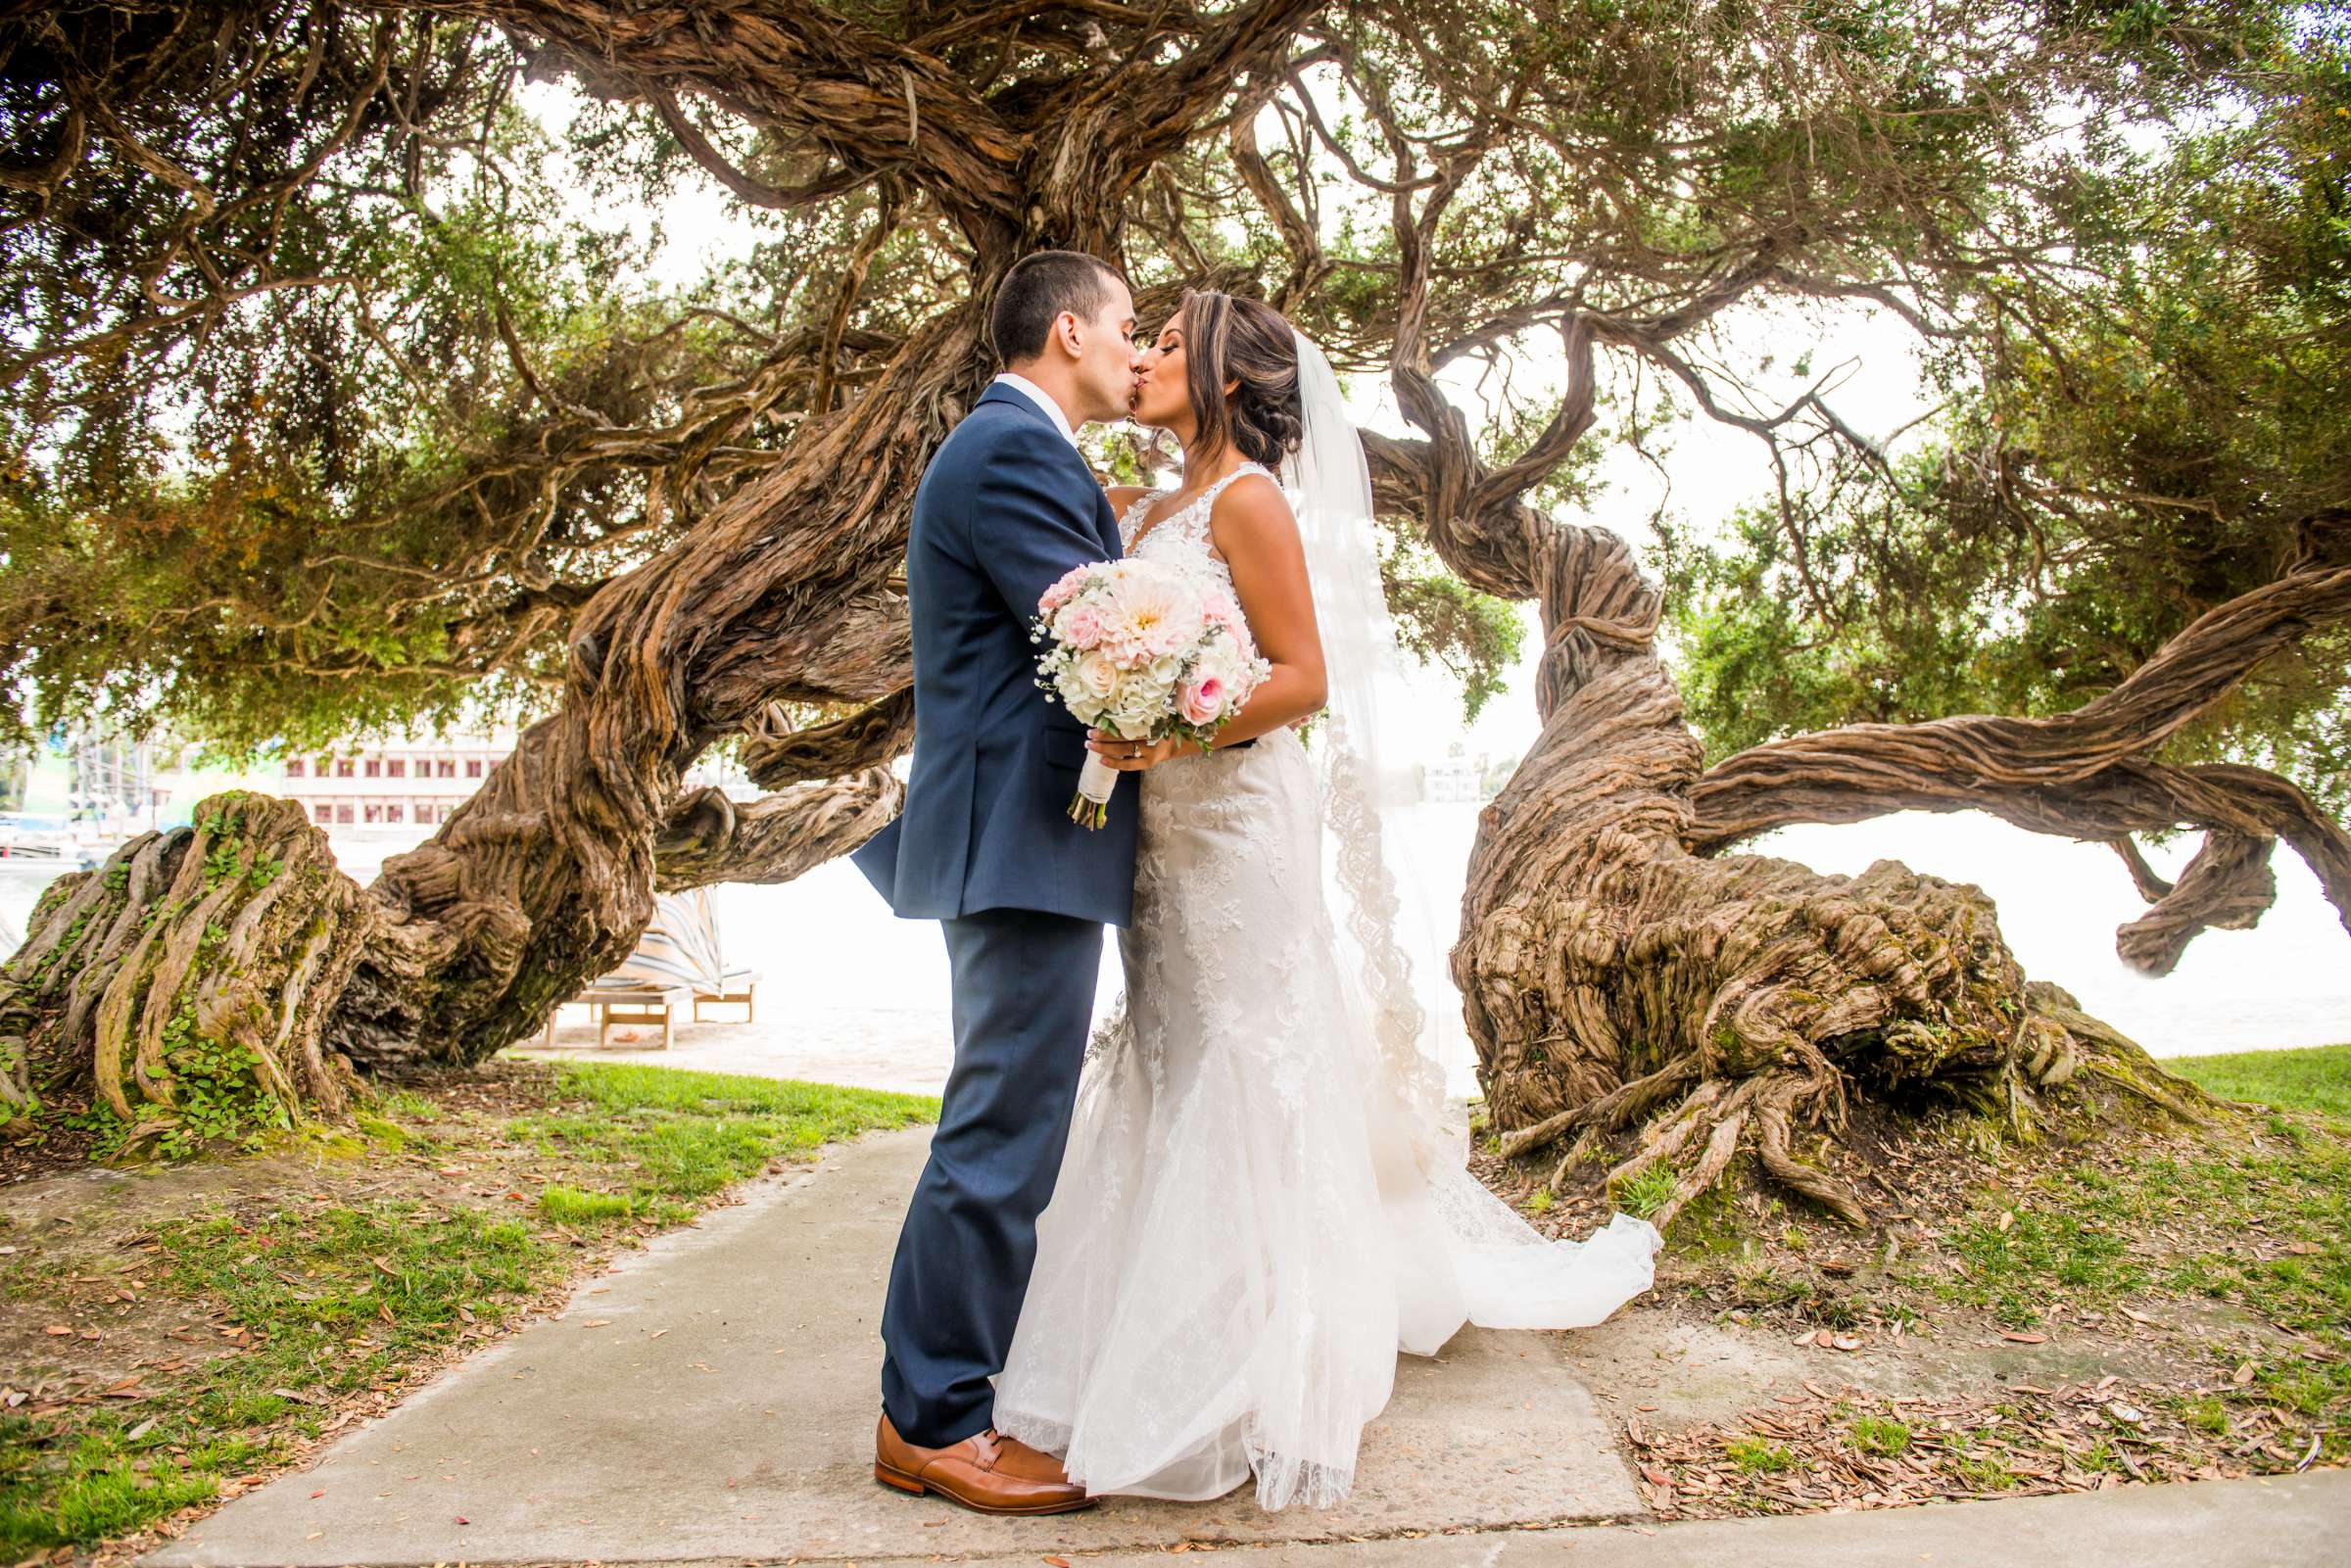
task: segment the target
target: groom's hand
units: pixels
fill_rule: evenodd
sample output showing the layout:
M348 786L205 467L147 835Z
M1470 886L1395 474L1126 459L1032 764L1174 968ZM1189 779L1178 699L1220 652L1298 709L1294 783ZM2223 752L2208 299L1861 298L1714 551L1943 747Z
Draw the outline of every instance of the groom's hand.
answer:
M1089 729L1087 733L1087 748L1101 758L1105 765L1119 772L1143 771L1173 758L1190 743L1178 737L1169 737L1156 741L1144 741L1122 738L1099 729Z

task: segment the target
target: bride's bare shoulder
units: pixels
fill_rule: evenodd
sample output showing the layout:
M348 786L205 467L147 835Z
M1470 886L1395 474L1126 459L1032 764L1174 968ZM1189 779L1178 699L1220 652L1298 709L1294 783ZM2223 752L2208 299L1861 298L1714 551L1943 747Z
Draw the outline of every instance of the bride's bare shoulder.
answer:
M1245 573L1253 563L1303 563L1303 545L1296 518L1279 484L1266 473L1247 470L1223 485L1212 502L1208 524L1210 553Z
M1297 537L1297 525L1287 498L1277 481L1266 472L1252 468L1236 475L1220 489L1211 507L1210 525L1222 546L1229 532L1236 540L1266 535Z
M1153 493L1145 487L1113 485L1105 487L1114 512L1122 518L1136 501Z

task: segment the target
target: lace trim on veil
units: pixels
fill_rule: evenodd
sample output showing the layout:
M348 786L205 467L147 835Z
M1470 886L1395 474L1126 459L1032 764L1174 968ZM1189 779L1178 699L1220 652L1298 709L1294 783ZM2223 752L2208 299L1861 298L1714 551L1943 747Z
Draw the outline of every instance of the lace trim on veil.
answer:
M1360 974L1370 1007L1372 1028L1384 1078L1411 1134L1415 1163L1428 1174L1445 1153L1445 1085L1442 1067L1420 1046L1428 1019L1414 987L1411 966L1394 934L1402 902L1381 846L1382 828L1372 800L1362 754L1351 745L1343 715L1327 714L1322 745L1315 747L1325 822L1333 835L1345 927L1363 958Z

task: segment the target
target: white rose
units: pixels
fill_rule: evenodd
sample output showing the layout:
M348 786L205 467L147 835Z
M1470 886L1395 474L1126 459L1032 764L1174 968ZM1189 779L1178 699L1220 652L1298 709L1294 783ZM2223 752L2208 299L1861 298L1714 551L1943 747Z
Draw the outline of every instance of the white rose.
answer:
M1104 652L1094 649L1076 660L1073 676L1080 689L1092 698L1103 700L1110 699L1120 687L1120 672L1114 661Z

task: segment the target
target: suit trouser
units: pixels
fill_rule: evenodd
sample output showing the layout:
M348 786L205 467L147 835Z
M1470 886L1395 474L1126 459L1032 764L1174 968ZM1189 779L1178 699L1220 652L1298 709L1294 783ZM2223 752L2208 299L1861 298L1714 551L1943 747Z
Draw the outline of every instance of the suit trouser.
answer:
M951 969L954 1056L937 1127L899 1236L882 1320L884 1407L905 1441L926 1448L947 1447L992 1424L992 1376L1003 1368L1033 1266L1036 1218L1051 1198L1069 1132L1102 954L1101 923L1036 911L998 909L942 921Z

